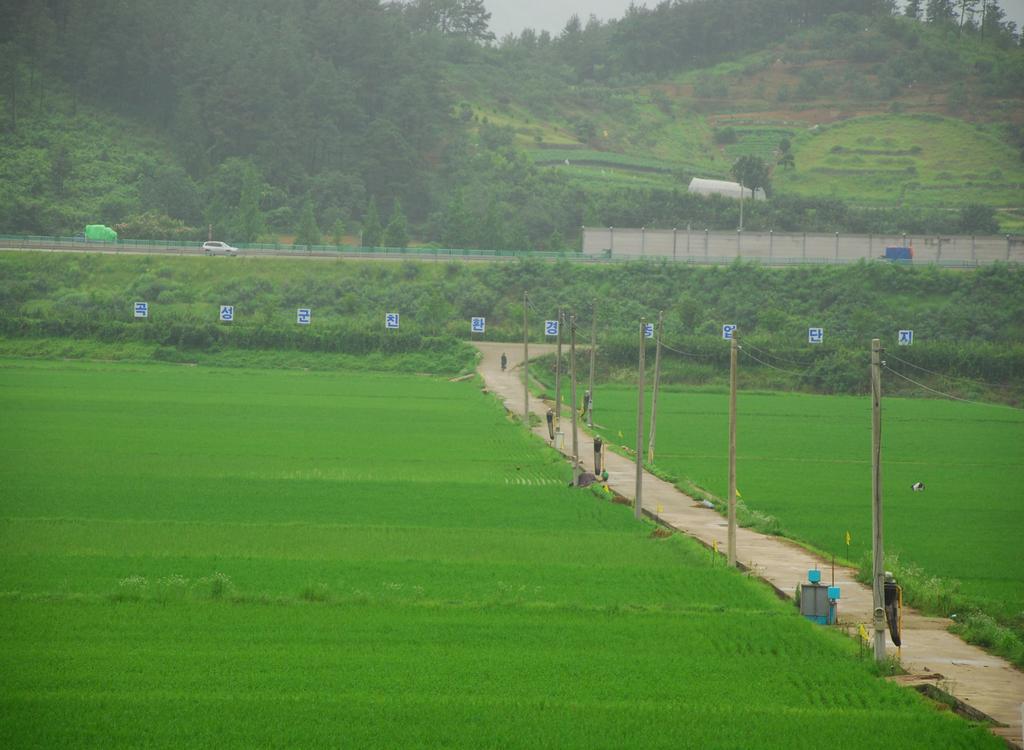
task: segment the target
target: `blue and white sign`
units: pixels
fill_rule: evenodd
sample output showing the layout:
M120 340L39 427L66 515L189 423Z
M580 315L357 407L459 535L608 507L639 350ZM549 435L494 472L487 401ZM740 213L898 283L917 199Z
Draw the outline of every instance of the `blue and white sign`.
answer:
M808 329L808 342L812 344L819 344L823 343L823 329L812 327Z
M913 341L913 330L900 330L898 338L898 344L902 346L907 346L912 345Z
M483 334L485 331L485 317L471 317L471 332Z
M297 323L301 325L309 325L311 321L311 309L307 308L298 308L297 311Z
M400 325L400 313L387 313L385 317L385 325L386 329L399 329Z
M545 336L557 336L559 333L559 321L555 320L546 320L545 323Z
M134 318L148 318L148 303L144 302L135 302L134 305Z
M645 323L644 328L644 336L647 338L654 338L654 323Z
M724 324L722 327L722 338L725 340L732 340L737 326L734 324Z
M220 305L219 319L224 322L232 322L234 315L234 305Z

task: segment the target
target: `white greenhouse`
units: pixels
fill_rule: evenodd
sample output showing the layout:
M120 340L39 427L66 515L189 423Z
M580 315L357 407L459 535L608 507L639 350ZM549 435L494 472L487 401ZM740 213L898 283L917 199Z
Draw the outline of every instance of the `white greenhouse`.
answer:
M700 178L694 178L689 182L688 192L704 195L720 195L727 198L740 199L741 185L737 182ZM764 200L766 196L764 190L759 188L754 191L746 187L745 197L752 197L756 200Z

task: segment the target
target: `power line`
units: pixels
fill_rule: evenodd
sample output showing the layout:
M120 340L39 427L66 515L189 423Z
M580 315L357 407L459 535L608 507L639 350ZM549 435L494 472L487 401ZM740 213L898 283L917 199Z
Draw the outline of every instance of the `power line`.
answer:
M661 346L681 356L699 359L713 359L712 355L694 353L683 351L672 346L661 340Z
M961 376L948 375L931 370L902 359L891 353L887 353L889 357L903 364L932 375L952 380L959 380L989 387L1000 388L1011 388L1014 386L1007 384L996 384Z
M747 356L759 363L770 368L781 372L799 377L805 377L808 373L788 370L778 367L770 363L760 359L745 349L743 345L740 345L739 349Z
M880 364L884 369L902 379L922 389L942 397L961 402L970 404L1000 408L1007 408L1015 410L1020 410L1015 407L970 400L959 397L937 390L915 380L891 368L884 362L884 361Z
M744 342L740 348L749 347L759 352L764 356L767 356L783 362L805 368L810 366L814 362L805 362L789 359L760 348L748 342Z

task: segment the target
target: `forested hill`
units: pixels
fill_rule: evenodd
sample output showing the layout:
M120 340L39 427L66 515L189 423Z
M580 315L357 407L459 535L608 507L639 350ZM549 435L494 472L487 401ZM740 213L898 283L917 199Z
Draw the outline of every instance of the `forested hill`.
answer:
M176 3L57 0L34 3L1 0L0 10L0 232L71 233L90 221L118 224L131 236L205 236L205 227L234 242L293 233L303 242L334 241L361 233L364 244L404 244L412 236L444 245L559 249L583 224L734 226L734 205L684 195L690 176L728 177L734 160L745 156L764 162L774 200L751 209L747 225L796 229L980 231L1012 230L1021 218L1024 60L1018 37L997 4L929 0L898 16L885 0L700 0L632 10L608 23L572 19L557 36L530 30L495 41L482 0L416 0L407 4L362 0L181 0ZM809 128L885 114L900 121L865 126L869 132L832 130L829 149Z

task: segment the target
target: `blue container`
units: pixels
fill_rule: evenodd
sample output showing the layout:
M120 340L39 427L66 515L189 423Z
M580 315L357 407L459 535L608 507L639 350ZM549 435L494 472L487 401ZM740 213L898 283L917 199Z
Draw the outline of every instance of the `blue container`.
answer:
M808 571L808 579L811 583L816 584L820 583L821 577L821 571L815 569Z
M832 601L840 600L840 587L836 586L830 586L827 593L828 599Z

